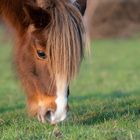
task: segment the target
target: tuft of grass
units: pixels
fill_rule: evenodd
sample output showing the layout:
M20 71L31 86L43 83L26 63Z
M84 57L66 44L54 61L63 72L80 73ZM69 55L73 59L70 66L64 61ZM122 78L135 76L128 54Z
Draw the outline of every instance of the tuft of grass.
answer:
M26 112L25 97L21 89L12 66L12 60L11 62L12 54L11 52L13 43L0 41L0 114L0 139L3 140L47 140L55 139L74 140L122 140L140 140L140 62L139 64L140 56L140 40L137 38L132 38L130 39L126 39L118 40L114 39L106 40L97 40L92 43L92 55L89 61L85 60L82 65L80 73L78 77L71 86L71 93L69 101L71 109L68 118L65 122L61 123L56 126L52 126L48 124L40 124L36 119L32 119L28 117Z

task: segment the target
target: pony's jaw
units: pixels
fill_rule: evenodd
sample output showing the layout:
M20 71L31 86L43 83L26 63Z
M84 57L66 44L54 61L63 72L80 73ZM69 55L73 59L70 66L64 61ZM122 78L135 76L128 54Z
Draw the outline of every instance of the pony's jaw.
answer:
M55 112L51 112L51 115L50 120L51 124L55 124L64 120L65 120L65 119L67 116L67 103L68 105L67 100L68 96L67 95L68 89L68 85L67 87L66 81L59 78L56 80L56 83L57 91L56 96L57 96L55 101L56 105L56 109Z

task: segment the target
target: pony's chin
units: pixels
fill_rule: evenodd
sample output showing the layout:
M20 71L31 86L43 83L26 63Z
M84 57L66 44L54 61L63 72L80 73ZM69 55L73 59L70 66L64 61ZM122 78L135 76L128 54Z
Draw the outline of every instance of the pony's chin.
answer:
M50 120L49 120L52 125L54 125L58 123L63 122L66 118L67 117L66 113L60 117L57 118L57 115L55 119L55 115L53 113L51 116Z
M49 123L52 125L54 125L64 121L66 119L67 115L65 114L60 117L57 117L54 112L50 111L48 111L45 115L43 114L38 114L37 117L39 122L44 123L48 122Z

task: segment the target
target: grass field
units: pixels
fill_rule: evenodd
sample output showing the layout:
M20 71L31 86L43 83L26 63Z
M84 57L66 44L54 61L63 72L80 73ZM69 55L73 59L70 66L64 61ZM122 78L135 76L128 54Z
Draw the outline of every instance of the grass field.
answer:
M74 81L71 87L71 95L69 100L71 109L67 121L61 123L55 127L48 124L41 124L35 119L28 118L26 111L25 98L23 93L16 78L12 65L11 45L10 41L0 41L0 111L0 140L53 140L57 139L72 140L140 140L140 39L136 38L130 38L132 39L108 40L95 41L92 45L92 55L90 61L84 61L78 79Z

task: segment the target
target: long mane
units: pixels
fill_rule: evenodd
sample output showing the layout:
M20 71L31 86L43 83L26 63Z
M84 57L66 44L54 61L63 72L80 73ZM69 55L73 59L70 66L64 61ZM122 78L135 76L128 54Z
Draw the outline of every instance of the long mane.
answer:
M49 10L51 14L52 19L50 25L46 28L48 28L47 39L47 44L46 48L49 53L49 60L53 72L57 78L61 78L66 80L69 84L70 80L74 78L79 70L79 67L83 57L84 53L84 44L85 46L84 39L84 33L85 33L81 15L77 8L70 2L66 0L48 0L52 6Z

